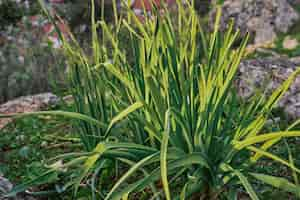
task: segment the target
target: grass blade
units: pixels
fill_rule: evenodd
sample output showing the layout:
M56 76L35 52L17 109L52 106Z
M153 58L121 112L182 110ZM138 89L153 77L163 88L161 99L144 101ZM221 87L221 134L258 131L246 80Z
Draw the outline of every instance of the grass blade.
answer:
M95 125L99 126L101 128L106 128L107 126L107 125L97 120L86 115L75 112L59 111L42 111L38 112L20 113L13 114L9 114L5 115L0 114L0 118L18 118L29 117L33 117L45 115L50 116L60 116L72 119L81 120L89 123Z
M137 102L128 107L113 118L108 126L107 130L105 134L105 137L107 137L111 129L116 123L120 121L124 118L126 117L131 113L143 107L145 105L141 102Z
M299 199L300 197L300 187L290 182L286 179L284 178L278 177L262 174L254 173L250 173L250 175L263 182L276 188L280 189L284 191L289 192L296 195Z
M161 165L161 174L163 186L167 200L171 200L171 198L169 186L168 180L167 163L167 155L168 143L170 131L170 114L169 110L168 110L165 115L165 129L161 146L161 153L160 157Z

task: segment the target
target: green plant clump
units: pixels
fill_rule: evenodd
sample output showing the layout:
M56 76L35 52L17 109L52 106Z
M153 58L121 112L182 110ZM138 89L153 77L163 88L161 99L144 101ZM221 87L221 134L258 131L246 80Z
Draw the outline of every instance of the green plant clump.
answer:
M141 199L147 193L147 199L236 199L241 195L246 194L252 199L260 199L259 189L252 184L258 181L291 193L296 197L300 197L300 189L298 183L299 168L295 166L291 154L287 160L269 152L270 148L284 138L300 136L300 131L294 130L297 121L286 130L265 133L265 125L271 111L300 72L300 68L295 72L269 97L253 97L250 102L243 102L238 98L233 84L240 62L244 55L248 37L244 39L238 48L232 48L240 33L233 30L233 22L225 33L219 32L219 22L222 11L218 8L214 32L206 32L201 27L200 19L191 4L184 8L179 0L176 18L165 8L163 14L154 9L155 17L146 18L142 23L128 7L125 17L115 15L115 25L111 27L102 20L97 23L94 19L94 9L92 13L93 53L92 57L87 56L76 42L68 43L64 40L64 48L68 59L69 71L68 78L71 92L75 101L76 112L53 111L23 114L16 117L36 115L61 115L74 119L83 147L81 151L68 154L59 155L54 159L46 172L36 179L16 187L8 196L13 196L18 192L34 185L54 173L65 174L64 185L57 192L73 191L74 197L84 191L89 191L92 199ZM280 177L258 173L253 168L263 156L289 168L294 176L293 181ZM119 32L122 28L126 28L130 37L130 44L133 51L129 54L119 47ZM97 28L101 27L102 38L98 38ZM107 41L111 43L112 49L106 48ZM134 63L127 62L133 58L127 55L133 55Z

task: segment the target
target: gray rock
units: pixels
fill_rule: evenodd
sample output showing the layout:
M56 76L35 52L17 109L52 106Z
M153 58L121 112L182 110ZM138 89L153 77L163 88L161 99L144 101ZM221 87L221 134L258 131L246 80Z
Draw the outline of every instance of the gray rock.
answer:
M13 184L7 179L1 176L0 177L0 200L5 200L5 197L4 199L3 195L12 190L13 186Z
M16 197L12 198L5 198L4 195L9 192L13 189L13 185L9 180L5 178L0 175L0 200L37 200L31 196L25 195L26 194L22 195L17 195Z
M293 61L293 59L279 58L258 58L260 59L255 59L243 61L240 65L238 79L237 83L239 95L245 98L247 98L254 94L258 90L263 91L267 95L271 94L277 88L289 77L289 75L297 69L297 65ZM287 92L280 101L278 106L284 109L284 110L290 118L295 119L300 118L300 75L291 86Z
M294 57L289 60L297 65L300 65L300 56L296 57Z
M235 26L240 29L243 34L249 32L255 35L254 42L256 44L268 42L272 41L276 36L276 32L281 32L286 33L291 26L299 19L299 15L290 5L286 0L225 0L223 7L223 11L221 21L221 28L224 30L232 17L235 21ZM210 13L212 20L215 13L215 9Z
M58 103L59 99L57 96L51 93L41 93L43 94L39 94L30 96L26 96L18 98L14 100L8 101L7 103L0 105L0 114L12 114L16 113L33 112L39 111L46 108L50 106L56 105ZM0 129L1 129L7 125L11 120L9 119L0 119Z

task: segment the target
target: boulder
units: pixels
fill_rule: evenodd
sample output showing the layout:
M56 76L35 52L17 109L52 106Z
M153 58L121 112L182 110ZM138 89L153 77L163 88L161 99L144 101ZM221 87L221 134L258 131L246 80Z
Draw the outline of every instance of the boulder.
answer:
M18 98L14 100L8 101L7 103L0 105L0 114L25 113L23 112L35 112L57 104L59 100L57 96L51 93L41 93L43 94L39 94L30 96L26 96ZM11 119L0 119L0 129L1 129L6 126L10 121L11 123Z
M276 37L276 33L280 32L285 33L289 30L289 28L297 22L299 18L299 15L287 1L288 0L225 0L223 7L223 11L221 21L221 29L225 29L231 18L233 18L235 22L235 27L241 30L242 34L249 32L254 35L254 42L255 44L268 42L273 41ZM212 19L214 19L215 11L216 10L212 10L210 14ZM211 20L211 25L213 24L213 20Z
M243 61L240 65L238 79L237 83L238 91L239 95L244 98L247 98L254 94L257 90L261 90L267 94L271 94L277 88L289 77L289 75L297 69L297 59L293 59L272 57L273 58L260 58L249 60ZM291 86L287 92L280 101L278 106L282 108L286 112L288 117L292 119L296 119L300 117L300 75Z

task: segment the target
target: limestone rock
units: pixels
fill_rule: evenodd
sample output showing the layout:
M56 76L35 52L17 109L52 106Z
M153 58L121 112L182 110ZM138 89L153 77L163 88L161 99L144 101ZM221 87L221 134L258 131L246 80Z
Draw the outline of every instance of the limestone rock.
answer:
M31 96L26 96L18 98L14 100L8 101L7 103L0 105L0 114L25 113L23 112L35 112L44 109L49 106L56 105L58 102L58 97L55 95L51 93L44 93L40 94ZM0 129L1 129L7 125L12 120L8 119L0 119Z
M291 73L297 69L297 65L291 60L284 58L259 58L257 59L248 60L241 62L239 70L239 74L237 83L239 95L245 98L247 98L254 94L258 89L264 91L267 95L272 93L277 88L288 78ZM291 86L287 92L280 101L278 106L282 108L287 114L291 119L296 119L300 117L300 75Z
M298 56L296 57L290 58L290 61L294 63L299 66L300 66L300 56Z
M247 31L255 35L254 42L255 44L269 42L275 39L277 32L281 32L286 33L291 26L299 19L299 15L287 1L288 0L225 0L223 7L223 11L221 21L221 28L224 30L232 17L235 21L236 28L240 29L244 35ZM210 13L212 20L215 13L215 9Z

